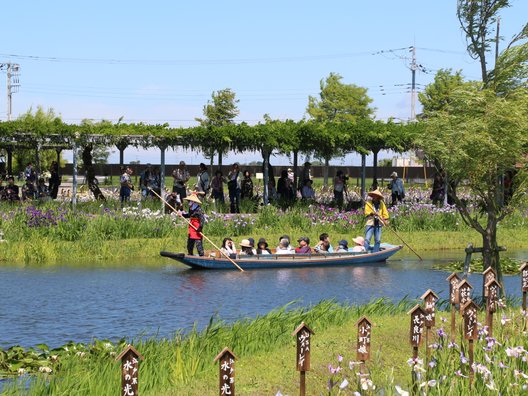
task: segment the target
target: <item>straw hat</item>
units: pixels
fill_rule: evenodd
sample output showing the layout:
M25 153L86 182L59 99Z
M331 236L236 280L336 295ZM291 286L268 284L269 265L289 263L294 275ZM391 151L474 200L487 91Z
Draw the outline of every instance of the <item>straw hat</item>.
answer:
M380 189L376 189L367 193L371 197L378 197L382 199L384 198L383 194L378 190Z
M397 179L398 175L397 172L392 172L390 176L391 177L396 177Z
M359 245L364 246L365 239L361 236L359 236L357 237L352 239L353 242Z
M250 241L248 239L244 239L240 242L240 246L243 247L251 248L252 247Z
M182 199L184 200L191 201L197 203L201 205L202 203L195 193L190 195Z

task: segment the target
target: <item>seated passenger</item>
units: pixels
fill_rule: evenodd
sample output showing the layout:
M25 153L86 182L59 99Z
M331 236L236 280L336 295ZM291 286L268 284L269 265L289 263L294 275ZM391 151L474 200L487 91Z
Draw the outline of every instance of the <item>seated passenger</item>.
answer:
M349 249L353 252L366 252L366 250L364 246L365 242L365 240L362 236L358 236L358 237L352 239L355 244L355 246L351 249Z
M245 255L249 256L253 256L254 254L253 250L254 250L251 245L249 240L247 239L243 239L240 243L241 249L239 253L240 256L245 256Z
M236 247L235 249L234 243L231 238L224 238L222 243L221 252L222 252L226 255L231 258L236 258Z
M279 238L279 243L280 243L282 239L286 239L288 242L289 249L293 251L295 249L291 246L290 241L290 237L288 235L284 235Z
M348 248L348 241L346 240L341 240L338 242L338 246L335 252L340 253L348 252L352 251Z
M250 238L252 237L248 238L248 240L252 249L253 255L256 255L257 253L256 249L255 248L255 242L254 238Z
M291 246L290 247L289 239L285 238L282 238L280 241L279 246L277 246L276 250L276 254L295 254L295 252Z
M311 253L312 250L310 246L309 245L310 241L308 237L302 237L298 239L299 245L300 246L295 249L295 253L300 254L307 253Z
M332 253L335 251L334 250L330 243L329 235L326 233L322 233L319 237L319 241L317 245L314 248L315 252L320 253Z
M265 239L266 238L260 238L257 245L257 254L271 254L271 250L268 248L268 244Z

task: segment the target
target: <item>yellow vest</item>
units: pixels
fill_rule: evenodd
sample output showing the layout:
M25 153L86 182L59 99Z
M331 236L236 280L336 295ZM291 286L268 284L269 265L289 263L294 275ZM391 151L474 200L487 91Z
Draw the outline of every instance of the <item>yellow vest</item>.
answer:
M389 218L389 214L387 209L386 206L383 201L380 201L380 206L379 211L376 211L372 202L373 201L366 201L365 209L364 212L365 216L369 216L371 214L376 214L383 220L388 220ZM372 217L368 217L366 225L369 226L373 226L374 224L374 218ZM380 221L380 225L382 225L381 223Z

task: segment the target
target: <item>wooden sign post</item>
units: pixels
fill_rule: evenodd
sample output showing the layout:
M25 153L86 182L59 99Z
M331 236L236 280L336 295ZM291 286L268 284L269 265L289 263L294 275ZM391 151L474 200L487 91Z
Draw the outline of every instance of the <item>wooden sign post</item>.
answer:
M455 272L454 272L446 279L449 283L451 312L451 342L455 341L456 316L455 311L456 313L456 304L458 304L458 285L461 279Z
M363 316L355 323L358 327L357 345L356 354L356 360L361 362L360 369L360 373L363 374L365 362L370 359L370 355L371 335L372 324L367 317Z
M522 301L522 308L525 313L526 313L527 298L528 286L528 262L526 262L521 265L520 270L521 274L522 292L523 296Z
M410 336L410 342L413 348L413 352L412 359L413 357L412 376L413 389L415 393L417 390L416 372L414 368L417 362L418 354L419 347L422 341L423 336L423 332L425 313L419 304L414 307L407 313L411 315Z
M487 295L488 290L486 286L486 284L492 280L496 280L497 279L497 275L495 270L492 268L490 267L484 271L483 274L484 295L485 298Z
M523 330L527 329L526 328L526 317L527 303L528 281L528 262L526 262L521 265L519 269L521 274L522 294L523 295L522 300L522 308L524 316L523 326Z
M499 298L499 294L501 286L495 279L491 279L485 286L485 290L487 291L486 302L486 321L488 328L488 336L493 338L493 313L496 312L496 304Z
M477 340L477 318L478 306L470 299L461 307L461 311L464 319L464 339L469 340L469 362L470 372L469 379L471 384L473 381L474 374L472 365L474 360L474 347L473 343L476 338Z
M426 329L425 337L426 349L426 363L428 363L430 355L429 342L429 336L431 328L435 326L435 305L438 300L438 296L429 288L421 297L421 299L424 300L425 306L425 314L424 321Z
M215 357L213 363L219 362L219 396L235 396L235 363L236 357L227 346Z
M296 336L297 345L296 352L297 350L296 359L296 367L297 371L300 371L300 395L304 396L306 391L305 375L306 371L310 371L310 361L311 339L311 335L316 334L303 322L294 330L295 331L291 334Z
M138 394L139 360L143 360L143 357L133 346L129 345L116 357L116 361L121 360L121 374L122 372L121 390L120 395L125 396L137 396Z

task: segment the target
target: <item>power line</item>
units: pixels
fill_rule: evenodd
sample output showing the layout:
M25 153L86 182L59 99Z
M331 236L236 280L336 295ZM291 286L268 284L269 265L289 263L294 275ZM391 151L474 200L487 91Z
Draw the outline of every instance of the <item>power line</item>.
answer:
M33 61L39 61L59 63L80 63L103 64L128 64L132 65L136 64L159 65L196 65L219 64L237 64L260 63L297 62L345 58L364 56L371 56L383 54L389 54L408 49L408 47L392 49L373 51L363 51L351 53L312 55L306 55L279 57L245 58L207 59L184 59L166 60L160 59L156 60L150 59L130 59L100 58L85 58L63 57L14 54L0 53L0 56L10 58Z

